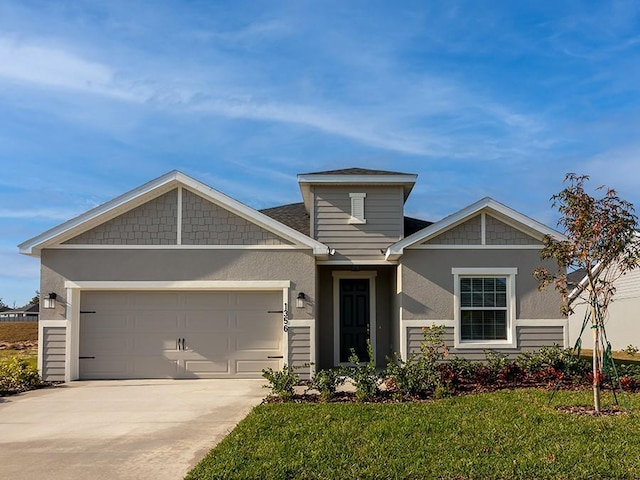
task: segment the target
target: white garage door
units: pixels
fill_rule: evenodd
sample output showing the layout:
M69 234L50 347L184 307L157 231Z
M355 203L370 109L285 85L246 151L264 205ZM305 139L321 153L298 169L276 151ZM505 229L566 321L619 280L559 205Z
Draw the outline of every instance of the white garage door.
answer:
M79 367L81 379L164 378L260 378L263 368L281 369L283 349L282 313L268 313L282 310L282 292L139 292L83 292L81 296Z

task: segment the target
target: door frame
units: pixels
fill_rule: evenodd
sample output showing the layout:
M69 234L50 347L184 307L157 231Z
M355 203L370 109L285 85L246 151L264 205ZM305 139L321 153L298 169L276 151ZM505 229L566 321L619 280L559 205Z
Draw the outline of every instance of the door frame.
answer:
M341 325L340 316L340 279L369 279L370 323L370 332L369 337L373 351L373 357L375 362L377 349L376 346L376 285L375 280L377 275L377 271L333 271L333 335L333 353L334 367L345 363L340 361L340 329Z

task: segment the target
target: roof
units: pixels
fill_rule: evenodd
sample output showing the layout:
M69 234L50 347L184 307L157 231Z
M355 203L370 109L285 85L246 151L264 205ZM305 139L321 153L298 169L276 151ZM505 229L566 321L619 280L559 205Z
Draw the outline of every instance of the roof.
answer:
M360 187L366 186L391 185L395 185L402 186L403 190L404 200L406 201L417 180L418 175L398 172L375 170L354 167L345 169L311 173L299 174L298 181L303 199L304 204L307 212L311 212L311 185L324 185L337 186L352 185Z
M533 235L542 238L545 234L560 240L567 239L563 234L504 205L489 197L486 197L471 205L450 215L439 221L417 232L406 237L388 248L386 254L386 260L396 260L403 254L404 249L434 237L484 210L488 210L500 218L513 221L521 225Z
M433 224L433 222L423 220L405 216L404 219L404 231L405 237L413 234Z
M20 253L28 255L39 256L41 250L61 243L71 238L151 200L180 186L185 187L206 199L259 226L278 235L288 239L297 244L307 246L312 249L315 255L328 255L329 250L327 246L272 218L178 171L174 170L89 211L24 242L19 245Z
M292 228L305 235L310 235L310 217L305 208L304 203L300 202L260 210L260 212Z
M39 304L35 303L34 304L30 304L20 308L12 308L14 309L8 307L0 308L0 313L11 314L16 314L20 313L29 314L39 314Z
M412 175L406 173L390 171L368 169L355 167L350 168L333 170L326 171L305 173L299 174L304 176L311 175Z

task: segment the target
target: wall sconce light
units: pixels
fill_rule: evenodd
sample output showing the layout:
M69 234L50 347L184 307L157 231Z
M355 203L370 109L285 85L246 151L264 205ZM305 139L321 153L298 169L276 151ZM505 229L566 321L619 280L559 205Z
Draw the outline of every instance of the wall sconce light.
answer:
M300 292L297 297L296 300L296 307L299 308L304 308L305 304L305 300L306 298L304 293L302 292Z
M57 297L57 293L50 293L44 296L44 308L47 309L51 309L55 308L55 302Z

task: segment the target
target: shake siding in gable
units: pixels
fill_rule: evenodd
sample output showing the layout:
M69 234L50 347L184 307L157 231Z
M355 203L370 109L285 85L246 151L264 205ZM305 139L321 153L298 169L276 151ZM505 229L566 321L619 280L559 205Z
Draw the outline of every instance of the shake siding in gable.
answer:
M314 208L315 212L314 227L315 239L337 250L333 260L384 260L384 255L379 251L400 240L403 234L403 191L400 186L382 187L347 186L331 187L317 186L314 190ZM364 212L366 224L350 223L351 215L351 204L350 193L366 193Z

